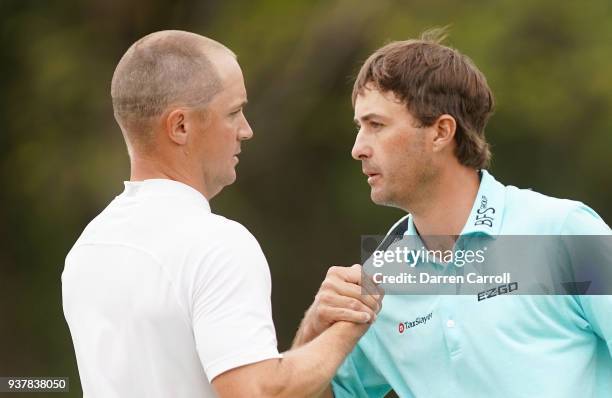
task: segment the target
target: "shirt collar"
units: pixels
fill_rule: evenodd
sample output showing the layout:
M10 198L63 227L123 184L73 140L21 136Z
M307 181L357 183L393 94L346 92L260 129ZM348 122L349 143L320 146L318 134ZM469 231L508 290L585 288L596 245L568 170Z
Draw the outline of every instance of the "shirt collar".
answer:
M479 189L471 211L466 223L461 232L460 236L483 234L493 238L500 234L505 204L505 186L499 182L489 173L485 170L480 170L481 177ZM412 214L408 218L408 226L405 235L418 235L413 221Z
M182 197L195 202L199 205L203 206L206 211L211 212L209 203L202 193L187 184L178 181L167 179L149 179L141 181L124 181L125 189L122 195L126 197L143 196L173 196Z

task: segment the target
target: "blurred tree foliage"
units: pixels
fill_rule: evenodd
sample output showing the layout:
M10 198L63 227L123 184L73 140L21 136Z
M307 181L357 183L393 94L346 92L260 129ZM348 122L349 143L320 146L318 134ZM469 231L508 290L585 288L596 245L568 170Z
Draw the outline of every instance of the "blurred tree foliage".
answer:
M259 240L272 267L274 315L281 349L287 349L304 311L310 303L329 265L358 263L360 234L383 233L402 212L373 205L358 163L349 157L355 133L350 102L351 79L369 53L386 42L415 37L428 27L452 24L449 44L469 55L484 72L497 97L497 111L486 130L495 152L493 172L503 183L532 188L545 194L582 200L598 211L609 223L612 218L612 50L612 12L609 0L581 2L535 1L352 1L220 1L182 0L173 2L134 0L124 2L101 0L56 2L5 0L0 2L0 88L0 171L4 188L0 189L0 296L0 376L49 375L72 377L72 396L80 396L76 365L69 333L62 314L60 280L64 257L86 224L122 189L122 181L129 178L129 165L121 134L113 119L109 93L111 77L118 59L132 42L152 31L174 28L193 31L215 38L235 50L244 69L250 102L246 113L255 131L255 139L245 145L237 182L212 201L213 210L245 224Z

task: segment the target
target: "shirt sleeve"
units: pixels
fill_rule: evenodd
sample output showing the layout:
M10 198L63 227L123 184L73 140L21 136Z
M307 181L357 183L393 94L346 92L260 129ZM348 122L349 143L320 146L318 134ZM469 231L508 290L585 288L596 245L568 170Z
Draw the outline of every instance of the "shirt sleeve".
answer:
M199 357L209 381L227 370L268 359L281 357L277 348L277 343L271 308L271 280L267 261L256 239L242 225L229 221L230 229L221 231L211 251L207 254L196 277L192 308L192 319L195 340Z
M366 398L384 398L391 388L383 377L369 360L359 345L368 336L366 334L345 360L338 370L332 382L332 387L335 398L361 397Z
M574 202L575 204L567 215L562 227L561 235L611 235L612 231L610 228L594 210L582 203L578 202Z
M563 235L598 235L593 238L597 246L590 250L595 258L600 259L601 263L596 265L599 276L605 279L604 283L612 283L612 269L611 257L612 253L612 230L599 216L596 212L585 205L581 203L568 215L563 228ZM612 295L580 295L576 296L583 312L583 316L595 334L605 342L612 356L612 316ZM598 284L603 281L594 281ZM581 237L587 240L588 237Z

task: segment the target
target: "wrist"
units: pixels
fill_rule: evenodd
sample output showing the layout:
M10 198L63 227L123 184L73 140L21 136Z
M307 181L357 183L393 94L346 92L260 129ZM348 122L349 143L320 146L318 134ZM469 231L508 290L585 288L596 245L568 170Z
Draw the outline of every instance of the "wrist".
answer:
M340 341L346 343L349 347L353 347L362 336L366 333L370 326L369 324L358 324L350 322L344 321L340 321L335 323L332 327L337 335L340 336Z
M318 336L322 332L317 330L315 326L315 319L311 315L311 307L306 313L301 323L294 342L293 345L294 347L298 347L307 343L311 341Z

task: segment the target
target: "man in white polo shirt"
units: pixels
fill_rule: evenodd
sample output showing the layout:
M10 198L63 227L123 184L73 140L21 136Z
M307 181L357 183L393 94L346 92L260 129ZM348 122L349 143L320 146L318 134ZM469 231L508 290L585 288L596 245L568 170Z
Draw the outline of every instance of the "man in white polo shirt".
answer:
M111 88L115 117L123 133L131 160L131 176L124 189L86 228L67 256L62 279L64 313L73 339L84 395L88 397L237 397L288 397L311 396L321 392L376 314L362 304L353 311L344 311L344 318L358 323L337 323L307 345L283 355L278 354L270 302L271 281L267 262L255 238L242 225L210 212L208 201L236 179L235 169L242 142L254 135L242 112L247 99L242 73L234 54L223 45L198 35L180 31L161 31L146 36L131 46L116 67ZM375 297L370 297L370 307L379 308ZM354 282L359 282L359 271L354 269Z

